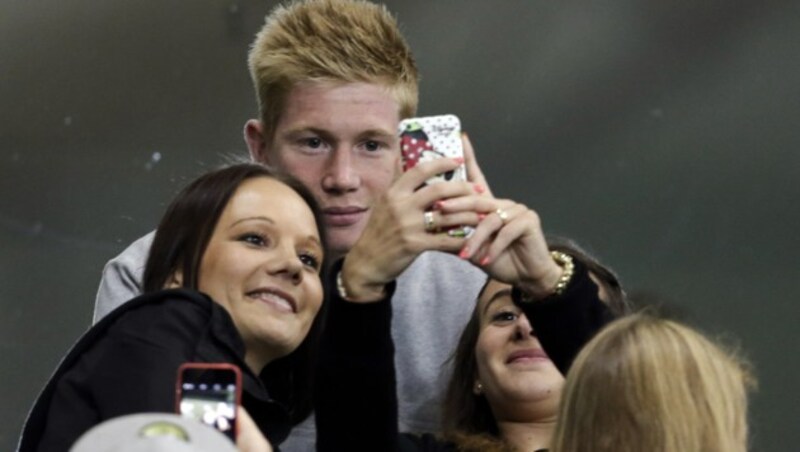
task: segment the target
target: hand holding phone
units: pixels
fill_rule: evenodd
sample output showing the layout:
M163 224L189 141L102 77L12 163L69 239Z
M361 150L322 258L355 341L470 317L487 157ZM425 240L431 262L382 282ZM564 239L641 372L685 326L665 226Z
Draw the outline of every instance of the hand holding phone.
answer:
M406 119L400 122L398 130L404 171L411 169L418 164L440 158L463 159L464 155L461 138L461 128L460 121L457 116L451 114L443 115L412 118ZM435 183L454 181L467 181L466 166L463 163L454 170L443 173L428 179L423 186ZM473 229L467 226L447 228L446 232L451 236L462 237L468 236Z
M241 371L236 365L225 363L185 363L179 367L176 385L176 412L180 415L198 420L218 430L235 442L236 438L238 408L241 402Z

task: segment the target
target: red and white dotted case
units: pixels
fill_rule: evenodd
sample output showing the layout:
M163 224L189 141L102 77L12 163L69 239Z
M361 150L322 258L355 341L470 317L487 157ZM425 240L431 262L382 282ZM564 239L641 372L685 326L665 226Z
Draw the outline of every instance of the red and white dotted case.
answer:
M406 119L400 122L398 130L403 161L403 167L406 172L418 164L440 158L463 158L463 150L461 138L461 125L457 116L450 114L434 116L413 118ZM463 163L454 170L431 177L425 183L429 184L450 181L466 181L466 168ZM473 228L466 226L446 228L445 232L452 236L464 237L471 234Z
M461 127L459 119L453 114L405 119L399 123L399 133L404 170L408 170L421 163L444 157L451 158L463 158L463 151L461 137ZM445 181L466 181L466 169L463 164L455 170L432 177L426 183L433 183Z

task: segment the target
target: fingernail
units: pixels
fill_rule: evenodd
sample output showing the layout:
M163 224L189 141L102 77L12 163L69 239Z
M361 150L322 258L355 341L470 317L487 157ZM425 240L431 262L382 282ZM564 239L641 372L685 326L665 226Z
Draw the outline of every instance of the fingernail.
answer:
M458 164L463 164L465 160L464 159L463 157L457 157L452 159Z
M480 265L484 266L488 264L490 262L490 258L487 256L480 261Z
M467 259L469 254L469 250L466 246L459 252L458 256L462 259Z
M483 213L479 213L478 215L479 221L481 221L486 218L487 214Z
M440 200L436 200L433 205L433 209L438 211L443 209L444 207L444 201Z
M479 184L475 183L474 185L473 183L474 188L477 193L482 194L485 190L483 186Z

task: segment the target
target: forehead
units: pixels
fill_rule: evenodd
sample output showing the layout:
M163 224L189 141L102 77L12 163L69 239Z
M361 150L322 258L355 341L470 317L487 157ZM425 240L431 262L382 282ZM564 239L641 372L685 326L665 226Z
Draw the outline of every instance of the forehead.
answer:
M318 81L309 81L296 84L290 91L286 99L283 113L278 121L277 128L289 128L293 129L308 128L324 129L331 132L360 133L366 130L378 130L395 134L400 112L400 106L387 87L381 84L360 82L349 83Z
M479 299L478 304L479 313L481 316L486 309L487 305L496 306L504 305L508 303L512 303L510 292L512 286L508 284L500 282L496 280L489 280Z
M279 225L284 225L291 228L301 234L318 237L317 226L311 209L301 196L284 183L270 177L258 177L244 181L236 190L226 206L220 219L220 223L233 223L245 218L258 217L267 217Z

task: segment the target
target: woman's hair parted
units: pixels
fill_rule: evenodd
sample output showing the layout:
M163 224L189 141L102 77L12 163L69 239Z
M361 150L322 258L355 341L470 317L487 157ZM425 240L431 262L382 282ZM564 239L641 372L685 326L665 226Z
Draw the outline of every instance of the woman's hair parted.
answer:
M200 276L199 271L204 253L220 217L232 196L245 181L261 177L270 178L283 183L295 191L311 209L323 248L327 250L323 220L317 202L309 190L293 177L260 164L250 163L239 163L225 166L202 175L179 192L167 209L157 229L145 267L143 279L143 292L148 293L163 289L178 271L181 276L181 286L186 289L197 290ZM324 302L305 339L294 352L267 365L261 375L273 395L289 407L293 421L298 422L307 417L311 410L312 369L326 308ZM326 280L327 262L323 262L321 276L322 282Z
M559 419L552 450L558 452L583 451L589 443L593 451L625 452L646 450L656 452L678 451L743 452L747 450L747 391L756 383L745 361L687 326L645 313L639 313L617 320L599 333L579 354L569 372L562 396Z

